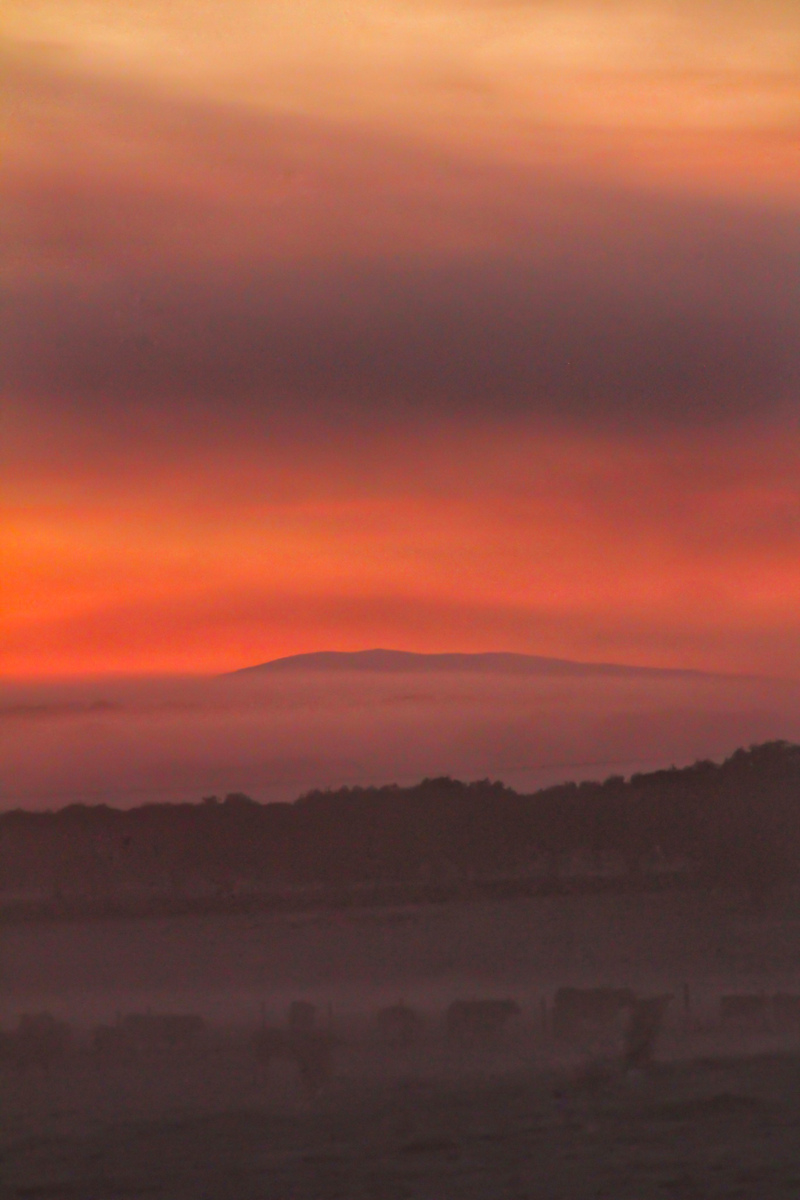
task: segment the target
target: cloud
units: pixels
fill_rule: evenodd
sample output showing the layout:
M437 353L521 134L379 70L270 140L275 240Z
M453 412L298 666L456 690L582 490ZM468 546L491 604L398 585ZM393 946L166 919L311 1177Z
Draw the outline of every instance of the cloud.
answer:
M607 244L608 260L602 263L530 256L442 262L337 263L319 267L263 265L260 269L121 276L87 286L27 284L14 298L8 387L29 397L72 397L108 403L197 399L215 402L233 415L238 404L269 415L299 402L329 413L370 420L464 415L541 417L598 424L695 425L780 413L796 403L800 371L800 312L793 300L798 234L740 228L691 227L687 213L679 245L657 225L640 256L630 256L625 234ZM148 298L128 331L121 330L118 316L138 294Z
M18 263L8 305L6 389L28 399L88 405L93 417L115 406L203 401L223 411L280 414L297 407L355 422L416 421L450 416L515 417L628 427L693 426L783 413L795 403L800 375L800 311L795 303L800 234L792 209L622 184L562 132L549 131L556 157L519 165L434 151L414 140L338 122L165 93L76 71L55 57L19 53L12 65L21 98L8 170L8 207L15 216L10 248Z
M682 172L686 140L651 140L676 169L668 187L633 182L641 142L554 127L535 132L526 159L439 148L381 126L247 106L84 73L37 52L18 61L19 96L7 172L12 269L6 311L4 474L11 499L8 568L16 603L5 624L8 670L32 673L119 669L221 669L303 649L389 644L418 649L516 648L568 656L779 670L796 661L797 521L796 406L800 369L800 318L795 294L800 230L791 204L723 188L703 197ZM773 145L741 136L740 175ZM721 141L693 141L696 160Z

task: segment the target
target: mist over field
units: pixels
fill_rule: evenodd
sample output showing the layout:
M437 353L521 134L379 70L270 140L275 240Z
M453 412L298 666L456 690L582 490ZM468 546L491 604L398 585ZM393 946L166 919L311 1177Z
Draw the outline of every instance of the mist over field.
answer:
M4 683L0 688L0 807L51 808L79 801L124 806L149 802L199 800L203 795L243 791L262 801L290 801L306 790L352 784L410 783L426 776L450 775L463 779L496 778L523 792L567 779L600 778L724 756L741 745L778 738L800 740L800 685L790 681L704 675L503 674L456 671L377 673L376 671L242 673L217 678L111 678L55 683Z

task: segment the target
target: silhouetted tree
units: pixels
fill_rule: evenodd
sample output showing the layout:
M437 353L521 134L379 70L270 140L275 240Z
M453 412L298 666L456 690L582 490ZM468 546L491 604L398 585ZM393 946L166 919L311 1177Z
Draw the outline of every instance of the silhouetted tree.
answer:
M702 885L740 890L759 905L784 881L800 877L800 746L778 741L738 750L720 765L710 762L594 782L565 783L525 796L489 779L466 783L445 776L425 779L413 787L354 787L310 792L291 804L263 805L242 793L205 797L201 804L154 804L123 812L104 806L73 805L53 813L8 812L0 816L0 874L7 894L35 891L65 897L94 892L98 901L115 904L128 888L170 889L177 897L199 890L231 894L238 882L261 889L319 885L330 886L457 879L476 880L531 873L537 863L556 883L570 861L612 865L629 886L639 886L655 863L667 863Z

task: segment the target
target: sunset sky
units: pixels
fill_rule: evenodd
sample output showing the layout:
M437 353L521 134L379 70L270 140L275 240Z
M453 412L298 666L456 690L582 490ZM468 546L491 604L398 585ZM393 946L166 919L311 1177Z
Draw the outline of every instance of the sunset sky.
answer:
M3 504L0 669L6 677L220 671L303 651L387 646L423 651L511 650L573 658L797 676L800 664L800 3L788 0L5 0L3 206L5 272L0 488Z

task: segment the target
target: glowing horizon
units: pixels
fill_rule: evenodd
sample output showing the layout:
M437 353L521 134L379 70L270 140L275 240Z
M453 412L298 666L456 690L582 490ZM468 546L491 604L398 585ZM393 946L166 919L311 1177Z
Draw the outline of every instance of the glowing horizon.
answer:
M414 1L409 2L169 4L153 0L21 0L8 6L5 64L14 97L5 122L10 365L4 377L2 674L20 679L98 674L205 673L315 649L508 650L572 659L788 675L800 673L800 473L798 459L800 9L786 0L758 5L717 0Z

